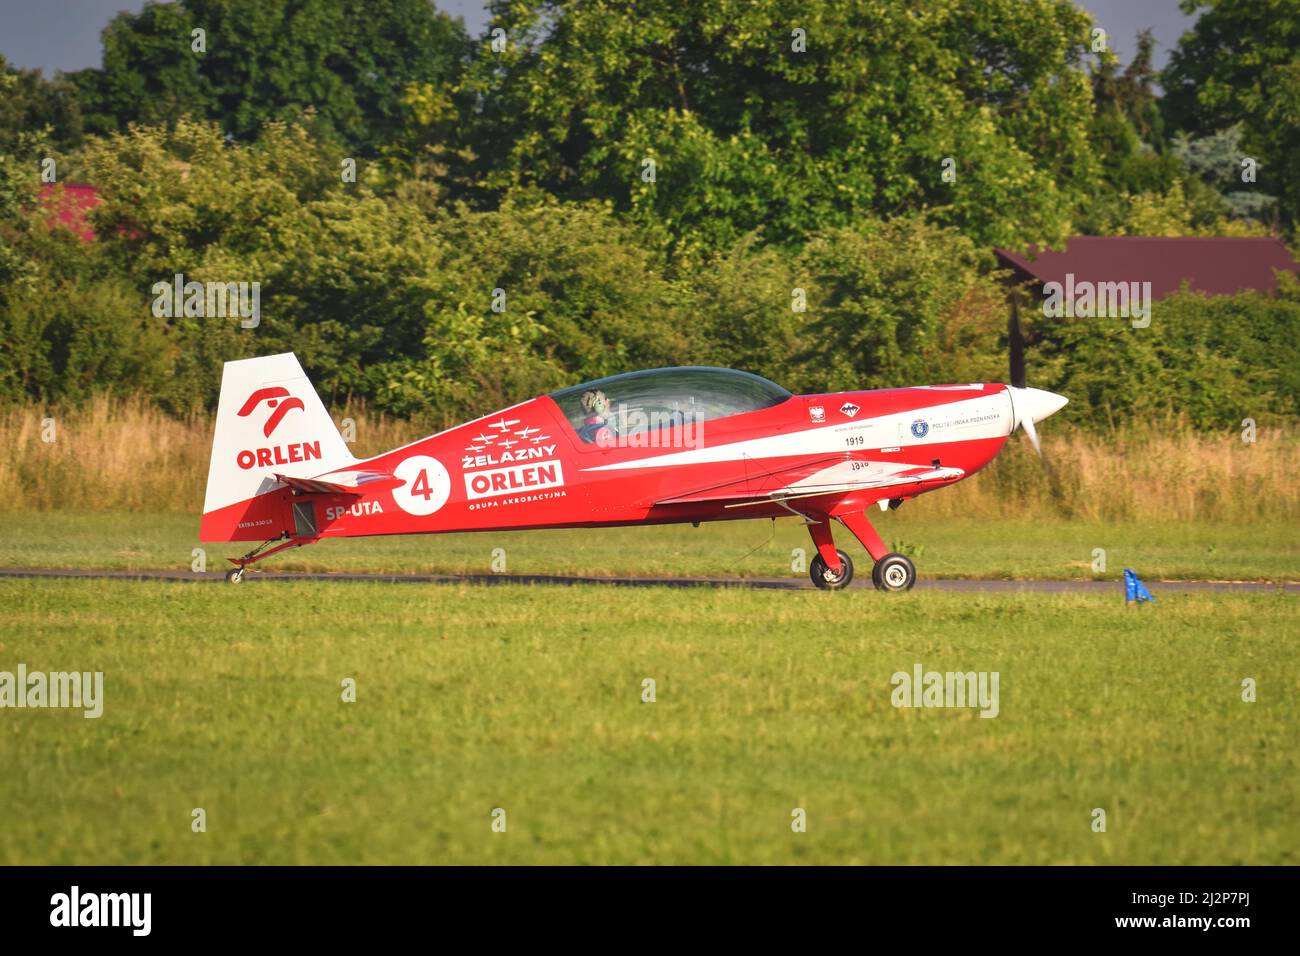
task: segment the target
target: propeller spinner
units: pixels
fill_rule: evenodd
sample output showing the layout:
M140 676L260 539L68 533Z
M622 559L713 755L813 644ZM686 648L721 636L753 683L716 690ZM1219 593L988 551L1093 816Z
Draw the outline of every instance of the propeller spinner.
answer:
M1022 427L1037 453L1041 456L1041 447L1035 427L1035 423L1057 412L1068 403L1068 399L1064 396L1041 389L1010 386L1008 390L1012 397L1014 427Z

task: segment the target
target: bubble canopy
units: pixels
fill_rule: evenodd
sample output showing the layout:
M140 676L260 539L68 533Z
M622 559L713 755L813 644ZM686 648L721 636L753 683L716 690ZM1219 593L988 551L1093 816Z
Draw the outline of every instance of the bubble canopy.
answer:
M583 426L590 414L583 406L582 397L589 392L603 392L608 404L607 419L621 433L663 427L683 421L709 421L772 407L792 398L789 391L760 376L738 370L714 367L692 366L665 368L624 373L569 387L549 394L576 430Z

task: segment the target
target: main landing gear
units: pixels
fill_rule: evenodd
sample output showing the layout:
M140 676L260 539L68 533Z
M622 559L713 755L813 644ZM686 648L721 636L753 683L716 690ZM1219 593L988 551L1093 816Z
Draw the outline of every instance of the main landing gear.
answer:
M872 581L877 590L890 592L911 590L916 580L916 570L910 559L899 553L889 552L863 513L836 516L854 535L873 558ZM835 547L830 526L830 515L809 515L810 522L808 526L817 553L810 565L810 577L817 587L824 590L838 590L847 586L853 578L853 563L845 552Z

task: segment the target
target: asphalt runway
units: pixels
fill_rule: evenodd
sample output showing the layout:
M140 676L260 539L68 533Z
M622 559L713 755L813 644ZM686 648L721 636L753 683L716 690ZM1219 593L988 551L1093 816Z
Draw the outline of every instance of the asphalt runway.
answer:
M781 590L816 590L808 577L769 578L635 577L605 577L497 574L440 575L436 574L336 573L257 571L250 569L239 586L267 582L318 581L345 582L375 582L393 584L476 584L487 585L520 584L569 586L578 585L600 585L616 587L734 588ZM1061 580L1000 580L930 579L920 577L915 589L975 593L1003 593L1010 592L1123 594L1123 581ZM0 578L84 579L224 583L224 572L198 573L186 570L131 571L127 570L0 568ZM1157 596L1160 591L1199 592L1300 592L1300 583L1146 580L1147 585ZM868 576L854 580L849 589L873 589Z

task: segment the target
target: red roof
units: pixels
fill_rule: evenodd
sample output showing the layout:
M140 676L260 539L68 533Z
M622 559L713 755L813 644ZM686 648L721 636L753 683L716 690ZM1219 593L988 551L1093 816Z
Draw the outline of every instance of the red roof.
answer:
M103 201L95 186L83 184L67 184L59 185L49 184L42 187L39 198L43 207L52 211L54 220L58 225L69 229L75 233L84 241L94 241L95 234L89 223L88 213ZM61 200L56 198L61 190L62 194Z
M1014 270L1017 280L1066 283L1066 273L1073 273L1075 282L1151 282L1151 297L1157 299L1177 291L1185 280L1192 290L1212 294L1230 294L1245 290L1276 291L1276 269L1300 272L1300 266L1280 240L1274 238L1200 237L1095 237L1075 236L1067 240L1064 251L1040 251L1033 246L1026 255L1003 249L994 250L1001 264Z

